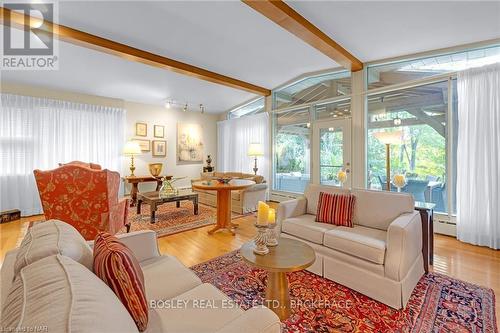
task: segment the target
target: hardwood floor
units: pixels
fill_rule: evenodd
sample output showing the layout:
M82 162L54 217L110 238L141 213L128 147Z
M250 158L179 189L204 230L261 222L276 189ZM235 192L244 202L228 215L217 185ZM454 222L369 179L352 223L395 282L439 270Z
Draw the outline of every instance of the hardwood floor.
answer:
M451 237L440 235L435 235L435 253L433 271L493 289L496 295L496 316L500 319L500 252L483 247L474 246L460 242ZM253 224L256 219L252 215L232 220L240 225L234 237L228 232L217 233L209 236L207 232L212 226L205 227L169 236L163 237L158 240L160 251L177 257L188 267L211 259L239 248L245 242L250 240L255 232ZM0 224L0 262L2 262L7 251L16 247L16 244L30 221L39 220L41 216L35 216L8 223Z

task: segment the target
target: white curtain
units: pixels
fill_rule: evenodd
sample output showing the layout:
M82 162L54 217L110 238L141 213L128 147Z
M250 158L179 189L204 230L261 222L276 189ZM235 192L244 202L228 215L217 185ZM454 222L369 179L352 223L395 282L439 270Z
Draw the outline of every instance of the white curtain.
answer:
M487 246L496 249L500 249L500 64L487 66L468 70L458 73L458 120L457 177L457 239L471 244Z
M34 169L46 170L56 168L58 164L76 160L97 163L107 169L119 171L121 167L121 152L125 139L125 110L95 105L81 104L57 100L7 94L1 94L0 123L0 210L20 209L23 216L42 213L38 192L33 174Z
M269 149L269 117L267 113L261 113L254 115L228 120L218 122L218 140L217 161L216 170L224 172L231 171L236 172L253 173L254 158L247 155L248 149L250 143L262 143L264 150L264 156L258 158L258 174L264 176L267 181L269 181L269 158L270 154Z

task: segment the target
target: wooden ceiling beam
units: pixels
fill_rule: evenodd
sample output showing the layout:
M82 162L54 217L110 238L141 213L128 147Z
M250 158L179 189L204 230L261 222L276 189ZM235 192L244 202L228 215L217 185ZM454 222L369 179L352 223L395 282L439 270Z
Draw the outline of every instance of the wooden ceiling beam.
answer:
M246 4L269 19L323 53L345 68L355 72L363 69L363 63L310 22L281 0L241 0Z
M109 54L114 55L127 60L145 64L214 83L264 96L269 96L272 92L268 89L198 67L178 61L107 39L65 26L48 21L43 21L42 26L38 29L49 33L53 33L54 37L65 42L92 49ZM0 7L0 16L1 24L6 25L10 22L10 26L22 29L26 26L40 21L38 18L32 17L10 10L6 8Z

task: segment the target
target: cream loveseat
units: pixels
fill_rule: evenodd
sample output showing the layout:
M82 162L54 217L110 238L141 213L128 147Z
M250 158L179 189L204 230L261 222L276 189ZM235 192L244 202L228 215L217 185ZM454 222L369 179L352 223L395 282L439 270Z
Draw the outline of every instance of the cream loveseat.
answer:
M422 249L422 233L419 213L414 210L414 201L411 195L407 194L356 189L348 190L339 188L310 184L306 189L303 197L280 203L277 215L277 222L280 226L281 236L303 240L314 248L316 253L316 262L308 269L312 272L339 283L397 309L404 308L414 288L424 272ZM354 228L336 226L331 224L315 222L319 192L336 193L352 193L356 198L353 216Z
M203 180L213 179L221 177L228 177L242 179L248 179L256 182L256 184L243 190L231 191L231 210L236 213L241 214L249 213L257 210L258 201L266 201L266 193L268 187L263 176L256 175L237 172L206 172L201 174L200 179L193 179L191 183ZM198 193L200 203L214 207L217 205L217 195L216 191L193 189L194 192Z
M1 303L2 307L0 330L4 332L18 332L83 333L117 333L138 332L137 327L126 309L110 288L92 272L92 250L73 227L63 222L55 220L38 224L30 228L26 237L32 237L31 241L12 251L8 252L1 268ZM117 236L134 252L144 273L146 297L149 303L149 320L146 332L189 333L204 333L213 332L224 333L245 332L278 333L281 329L278 317L266 307L255 307L245 311L231 304L228 297L212 285L201 281L194 273L179 262L175 257L162 255L158 251L155 231L141 231Z

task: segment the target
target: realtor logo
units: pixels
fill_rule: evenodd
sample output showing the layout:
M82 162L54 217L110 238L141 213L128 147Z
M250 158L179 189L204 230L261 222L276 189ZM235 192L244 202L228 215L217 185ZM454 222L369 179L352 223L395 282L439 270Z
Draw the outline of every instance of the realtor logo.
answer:
M55 41L52 29L52 24L54 21L54 3L4 3L2 12L3 32L3 48L1 66L1 70L51 70L58 69L58 58L55 51L57 43Z

